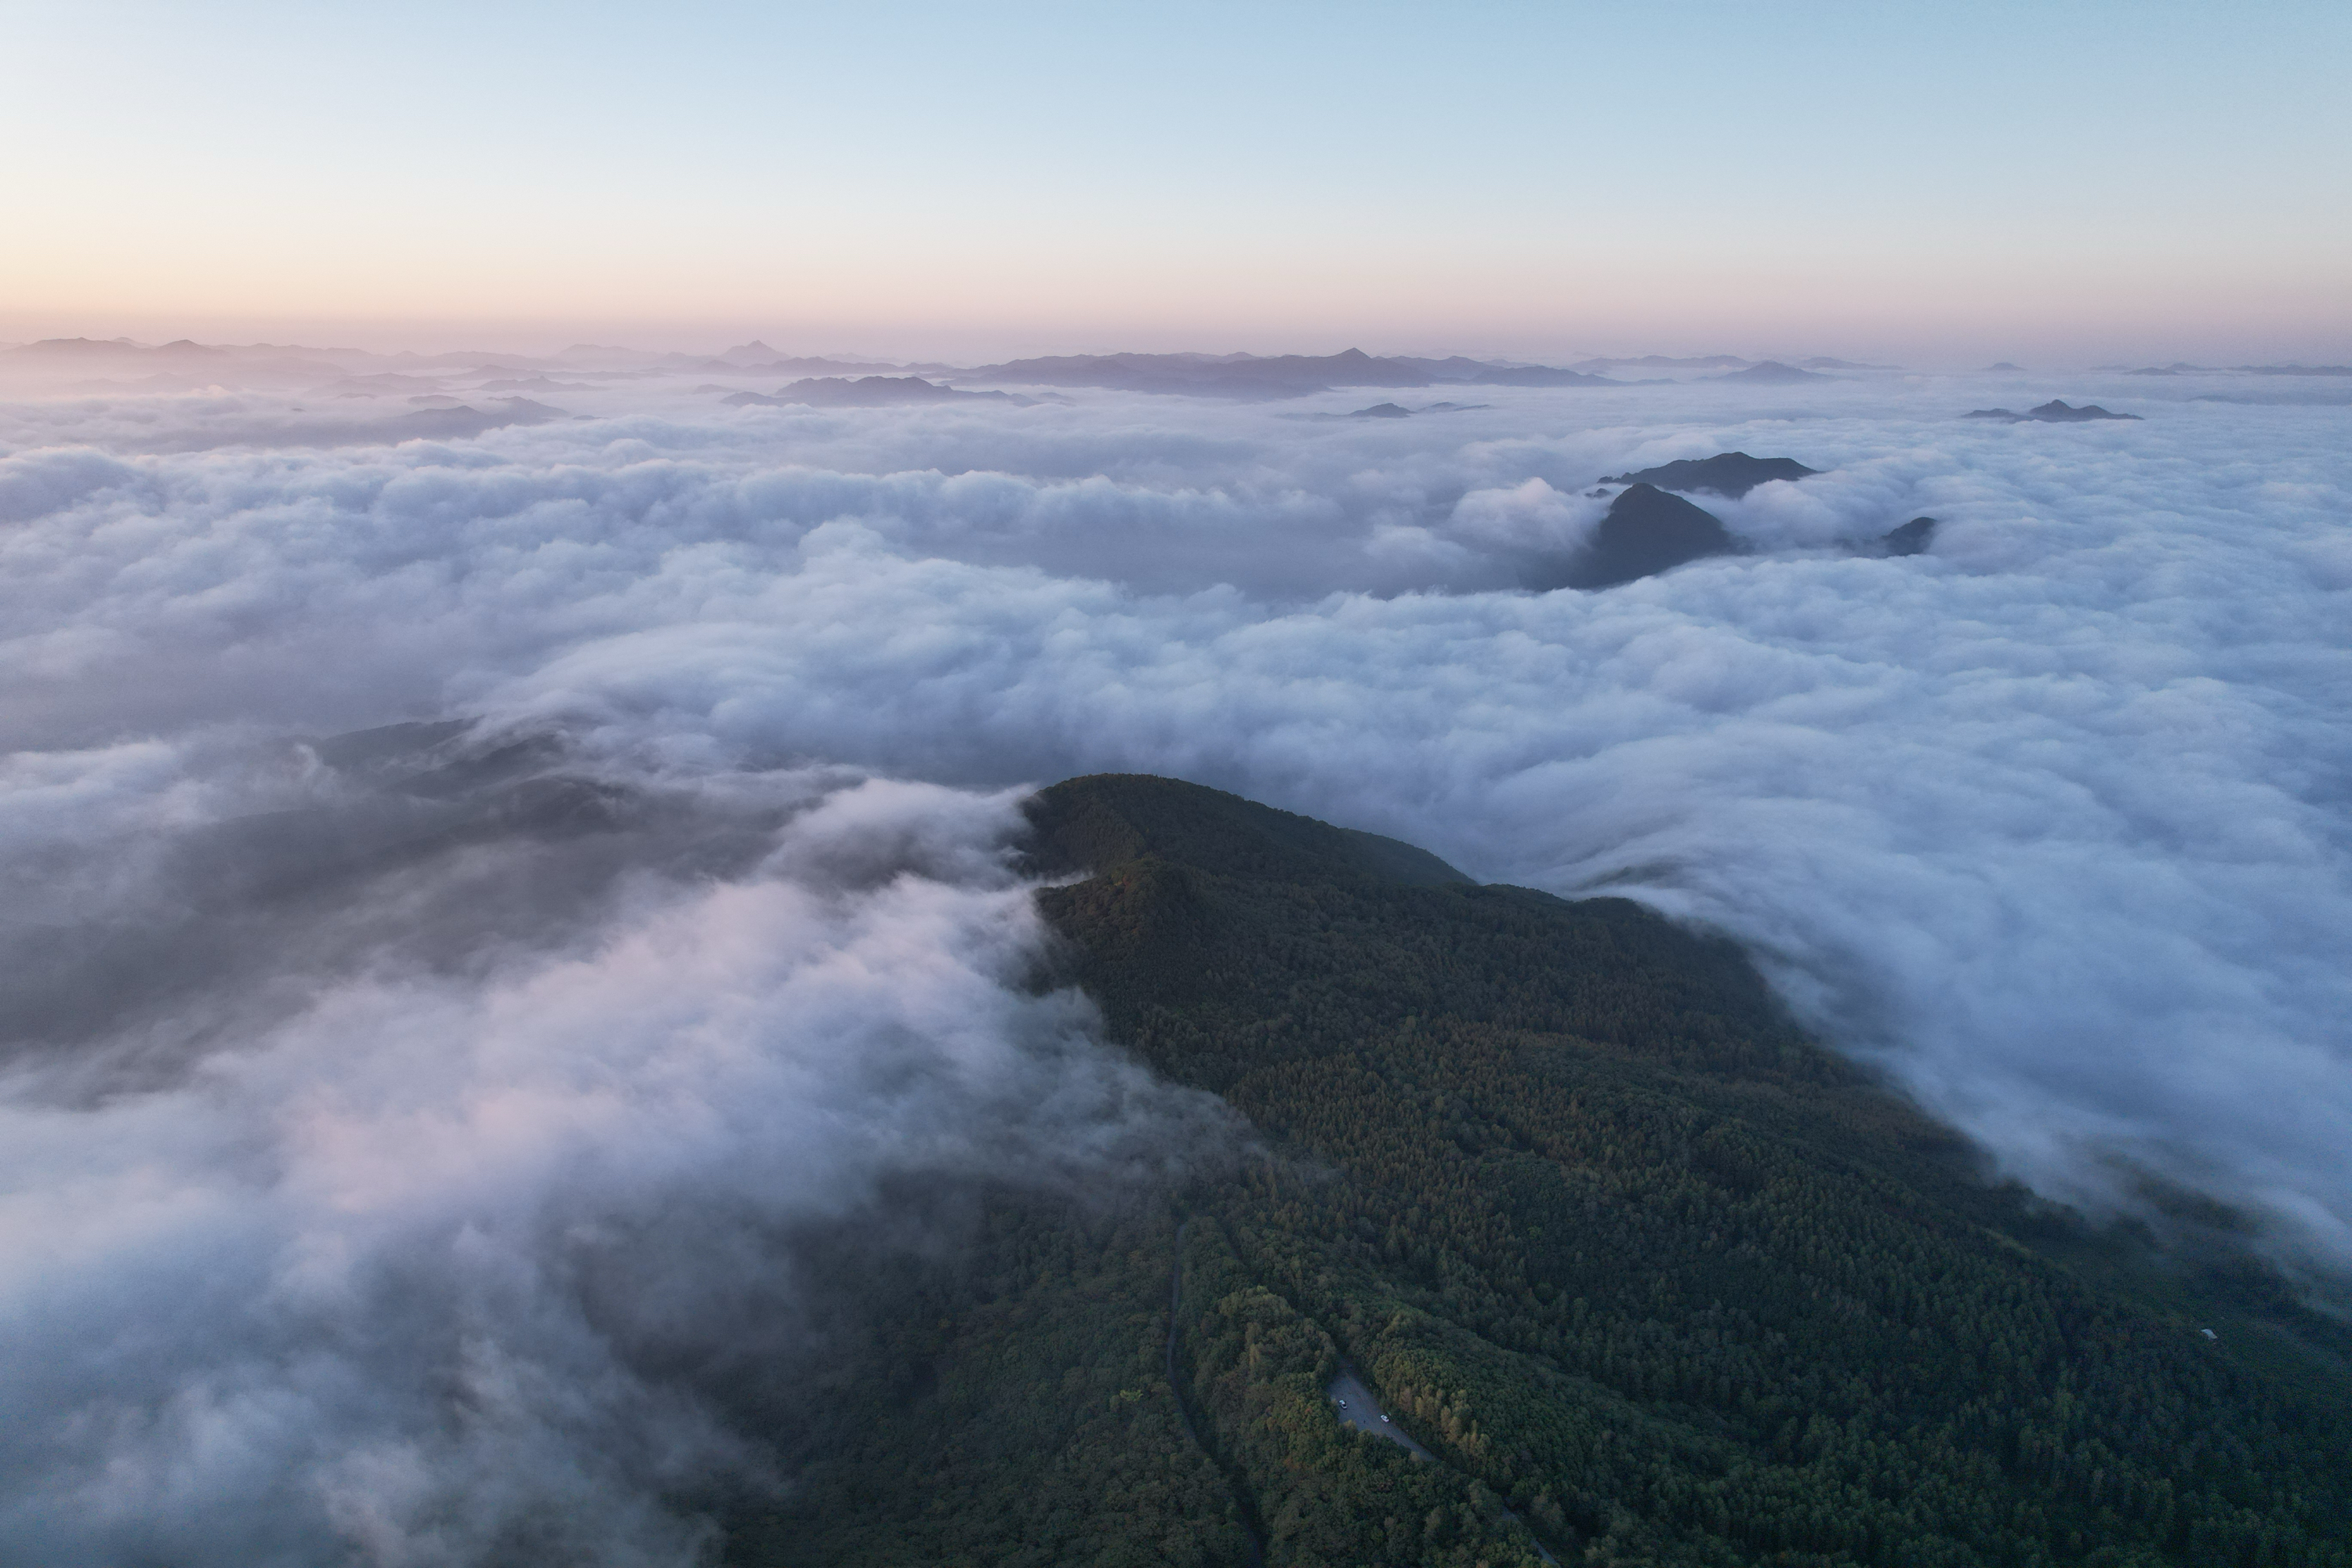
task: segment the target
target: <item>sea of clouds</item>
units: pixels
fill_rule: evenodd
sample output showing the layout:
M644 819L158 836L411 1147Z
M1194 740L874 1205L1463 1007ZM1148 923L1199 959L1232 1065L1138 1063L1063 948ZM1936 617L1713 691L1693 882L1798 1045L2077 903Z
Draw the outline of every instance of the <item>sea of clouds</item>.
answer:
M2352 1262L2352 412L2336 403L2199 401L2243 381L1876 376L1798 386L1474 391L1487 407L1392 420L1318 419L1391 395L1241 405L1113 394L890 409L739 408L653 380L568 398L567 417L464 440L381 444L284 398L231 391L0 404L0 1555L54 1563L309 1563L334 1542L378 1563L474 1562L507 1550L615 1563L690 1559L703 1530L672 1498L710 1474L761 1474L705 1390L810 1352L824 1334L795 1249L841 1226L919 1251L936 1227L887 1222L898 1193L975 1178L1062 1189L1160 1182L1234 1136L1212 1104L1148 1079L1106 1045L1084 999L1032 986L1043 936L1013 867L1022 787L1106 769L1171 773L1430 847L1482 879L1628 894L1741 938L1804 1018L1974 1137L1998 1169L2069 1202L2128 1206L2149 1175L2246 1210L2275 1256L2325 1281ZM1520 588L1594 526L1604 474L1735 448L1826 470L1707 505L1750 550L1601 594ZM2138 423L2010 426L1957 416L2058 395L2144 414ZM1884 560L1857 546L1922 513L1942 520L1929 554Z

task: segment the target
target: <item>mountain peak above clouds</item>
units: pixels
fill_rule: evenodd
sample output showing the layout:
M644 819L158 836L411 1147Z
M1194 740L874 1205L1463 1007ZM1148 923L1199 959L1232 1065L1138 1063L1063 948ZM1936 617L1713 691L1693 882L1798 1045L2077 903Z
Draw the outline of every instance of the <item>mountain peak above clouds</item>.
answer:
M2021 414L2002 408L1973 410L1964 417L2012 422L2066 423L2094 421L2136 421L2143 417L2136 415L2113 413L2097 405L2070 405L2061 400L2053 399Z
M1774 361L1766 361L1712 379L1719 381L1769 384L1832 381L1835 378Z
M1646 483L1636 483L1617 497L1585 546L1547 585L1591 590L1621 585L1706 557L1736 553L1740 547L1715 516L1687 500Z
M1937 525L1937 519L1921 515L1894 529L1882 537L1877 545L1881 552L1889 557L1903 557L1924 553L1928 549Z
M2140 416L2113 413L2097 405L2072 406L2060 400L2053 399L2029 411L2028 417L2038 420L2058 422L2107 420L2137 420Z
M1065 781L1034 795L1024 809L1033 832L1028 871L1049 879L1092 872L1146 858L1186 865L1212 875L1257 879L1362 882L1416 888L1475 887L1474 879L1425 849L1385 836L1339 826L1193 783L1148 774L1096 774Z
M1734 500L1764 483L1779 480L1793 481L1822 472L1787 458L1759 458L1737 450L1703 459L1683 459L1602 479L1602 483L1649 484L1668 490L1713 492Z

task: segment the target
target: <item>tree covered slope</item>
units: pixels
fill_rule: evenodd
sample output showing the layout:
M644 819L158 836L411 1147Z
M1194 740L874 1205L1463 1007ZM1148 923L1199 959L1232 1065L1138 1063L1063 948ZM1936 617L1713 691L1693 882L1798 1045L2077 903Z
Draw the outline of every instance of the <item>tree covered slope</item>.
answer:
M1072 980L1100 1002L1111 1035L1171 1078L1222 1094L1258 1130L1259 1148L1164 1205L1111 1212L999 1194L970 1258L877 1314L870 1353L830 1394L792 1501L738 1530L733 1552L747 1562L1447 1563L1563 1562L1728 1564L2352 1563L2352 1489L2344 1333L2258 1276L2164 1281L2076 1226L1976 1181L1956 1140L1801 1037L1736 948L1679 930L1634 904L1475 886L1424 853L1172 781L1110 775L1056 785L1032 806L1036 868L1075 879L1039 894ZM1347 1363L1434 1460L1343 1426L1325 1390ZM2225 1296L2236 1315L2221 1341L2201 1333Z

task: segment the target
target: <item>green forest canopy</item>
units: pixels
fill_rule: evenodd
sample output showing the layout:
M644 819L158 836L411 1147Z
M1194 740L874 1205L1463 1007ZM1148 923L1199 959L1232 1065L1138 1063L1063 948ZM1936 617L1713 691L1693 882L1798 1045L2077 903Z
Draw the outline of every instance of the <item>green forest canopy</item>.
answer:
M2352 1564L2352 1336L2243 1258L2189 1263L1981 1182L1964 1144L1796 1029L1740 952L1629 903L1478 886L1423 851L1167 779L1115 775L1070 780L1031 803L1033 868L1063 880L1038 894L1072 980L1099 1002L1111 1037L1170 1079L1223 1095L1258 1131L1259 1148L1159 1200L1112 1205L993 1194L963 1259L875 1305L864 1356L794 1415L790 1496L737 1519L729 1552L742 1563L1423 1563L1822 1564ZM1324 1390L1350 1363L1434 1461L1343 1426Z

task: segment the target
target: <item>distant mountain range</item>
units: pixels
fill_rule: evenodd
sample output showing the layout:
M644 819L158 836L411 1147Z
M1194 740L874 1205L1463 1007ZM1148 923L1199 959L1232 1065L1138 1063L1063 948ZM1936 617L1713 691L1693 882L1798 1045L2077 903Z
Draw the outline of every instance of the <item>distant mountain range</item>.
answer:
M2227 368L2196 365L2181 361L2168 365L2146 367L2124 372L2134 376L2174 376L2187 374L2236 374L2279 376L2352 376L2352 365L2240 365Z
M1421 388L1447 384L1552 387L1614 385L1603 377L1553 367L1489 363L1458 357L1443 360L1378 357L1352 349L1327 356L1285 355L1278 356L1123 353L1029 358L978 367L965 374L973 378L1024 384L1079 387L1244 399L1270 399L1307 395L1351 386Z
M1807 382L1829 382L1836 378L1773 361L1766 361L1738 371L1710 378L1714 380L1756 384L1790 384Z
M0 370L49 378L70 374L102 375L137 374L157 391L192 389L226 381L310 384L343 375L343 367L312 351L266 343L235 348L203 345L185 339L151 347L123 340L76 339L37 341L0 353Z
M1022 405L1033 401L999 391L962 391L912 376L898 377L870 375L852 380L845 377L805 378L782 387L773 396L748 391L736 392L722 400L731 405L799 405L868 407L961 401L992 401Z
M2244 364L2228 367L2206 366L2182 362L2175 362L2167 365L2129 368L2120 365L2095 366L2095 370L2140 376L2174 376L2190 374L2246 374L2277 376L2352 376L2352 365L2263 365Z
M976 367L966 374L974 378L1025 384L1252 399L1307 395L1351 386L1412 388L1449 384L1534 387L1584 387L1630 384L1597 373L1613 368L1723 371L1710 379L1767 384L1832 380L1816 372L1773 361L1753 363L1728 355L1587 360L1571 368L1481 360L1462 356L1436 359L1406 356L1379 357L1352 349L1328 356L1280 356L1122 353L1030 358ZM1817 357L1807 364L1844 369L1890 369Z
M294 391L324 397L503 393L553 394L594 390L614 382L698 374L738 378L772 375L813 380L940 378L1249 400L1285 399L1349 388L1514 387L1536 389L1603 387L1670 378L1608 375L1607 371L1661 372L1757 384L1822 380L1822 372L1893 369L1820 355L1796 363L1750 361L1730 354L1593 358L1568 366L1466 356L1372 355L1358 348L1326 355L1115 353L1029 357L970 367L833 355L794 356L755 338L713 355L577 343L550 356L472 350L426 353L268 344L209 345L184 339L157 345L127 340L54 339L0 349L0 378L37 383L49 390L138 395L197 390L214 384ZM2267 374L2333 374L2330 368L2273 367ZM820 395L789 400L850 403ZM786 395L759 392L745 402Z
M838 375L890 372L946 372L953 367L936 363L911 363L823 356L790 356L756 340L726 350L713 361L706 362L701 368L749 374L797 374L804 375Z
M1578 362L1577 370L1592 371L1614 369L1729 371L1757 368L1780 363L1773 361L1756 362L1727 354L1683 357L1651 354L1632 358L1597 358ZM1796 362L1801 368L1817 371L1892 371L1900 366L1853 362L1829 356L1815 355Z
M1593 358L1579 362L1575 369L1594 372L1616 369L1659 370L1722 370L1741 368L1754 363L1738 356L1724 354L1685 357L1666 356L1653 353L1635 357Z
M2122 421L2141 419L2140 416L2113 413L2096 405L2074 406L2055 399L2021 414L2003 408L1972 410L1966 417L2012 422L2077 422L2108 420Z

